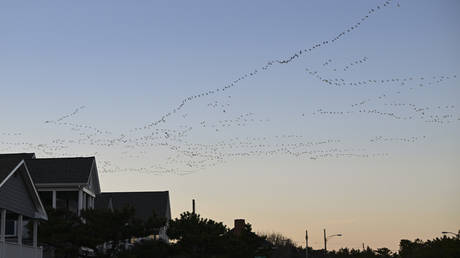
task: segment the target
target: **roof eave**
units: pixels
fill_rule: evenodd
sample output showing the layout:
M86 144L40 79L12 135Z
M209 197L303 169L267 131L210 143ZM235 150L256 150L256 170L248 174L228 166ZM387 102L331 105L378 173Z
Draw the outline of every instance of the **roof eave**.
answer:
M80 182L76 183L36 183L35 185L38 187L65 187L74 186L78 187L85 186L88 184L85 182Z

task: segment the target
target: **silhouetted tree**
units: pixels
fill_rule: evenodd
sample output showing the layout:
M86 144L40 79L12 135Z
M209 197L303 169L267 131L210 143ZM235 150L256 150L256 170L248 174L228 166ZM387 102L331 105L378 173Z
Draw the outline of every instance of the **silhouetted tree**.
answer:
M82 247L86 247L92 249L97 257L116 257L120 252L124 250L125 242L130 240L133 237L145 237L153 234L157 234L159 228L165 225L166 220L157 216L152 211L152 216L145 221L136 218L134 208L130 207L126 207L123 209L114 211L101 209L93 210L92 209L81 211L81 218L73 212L63 209L47 209L48 220L40 224L39 235L40 242L45 246L46 251L53 252L55 257L74 258L86 255L82 251Z
M436 257L443 258L455 258L460 257L460 239L456 238L450 238L446 236L442 238L438 238L431 240L423 241L419 239L414 240L413 242L409 240L401 240L400 245L399 256L402 258L432 258Z
M44 245L45 253L54 253L55 257L71 258L78 257L79 250L84 236L81 232L81 227L82 221L76 214L65 209L59 209L47 208L48 220L40 223L38 233L38 237L42 245Z
M171 221L167 233L170 238L177 241L172 247L175 254L185 257L215 257L228 258L232 257L251 258L257 255L267 255L271 245L266 241L264 237L259 236L253 232L250 224L245 224L244 228L237 233L229 229L222 223L200 217L200 215L194 213L186 212L180 215L180 218Z
M385 248L380 248L375 251L376 255L380 257L389 258L393 256L393 255L390 249L383 247Z
M100 257L115 257L125 249L125 245L131 238L144 237L158 233L158 228L165 224L165 219L157 217L154 212L146 221L144 221L135 217L135 209L129 206L119 210L97 209L93 209L82 211L82 219L86 222L81 225L81 231L87 236L83 242L84 245L96 251L96 254Z
M269 254L271 250L271 243L266 240L265 236L260 236L253 232L252 231L252 227L250 224L246 223L242 230L237 234L232 230L228 231L224 236L225 242L225 251L226 257L240 257L244 258L246 257L265 256Z
M293 258L301 258L305 257L305 249L298 246L290 239L286 237L279 233L272 233L270 234L264 235L266 239L271 245L270 258L282 258L286 257Z
M175 247L179 252L190 255L190 257L211 257L218 254L221 254L224 248L224 242L223 235L228 232L227 226L209 219L201 218L199 214L186 212L181 214L179 218L171 221L168 228L167 233L170 239L177 240Z
M119 258L164 258L172 257L174 253L173 247L171 245L160 240L144 240L137 243L130 249L121 253L118 257Z

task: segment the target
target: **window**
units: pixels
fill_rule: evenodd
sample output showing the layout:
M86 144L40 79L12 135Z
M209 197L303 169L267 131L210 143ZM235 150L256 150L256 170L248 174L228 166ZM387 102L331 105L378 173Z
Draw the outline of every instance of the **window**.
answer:
M13 237L17 235L17 221L13 220L11 220L7 219L6 222L5 233L6 237Z

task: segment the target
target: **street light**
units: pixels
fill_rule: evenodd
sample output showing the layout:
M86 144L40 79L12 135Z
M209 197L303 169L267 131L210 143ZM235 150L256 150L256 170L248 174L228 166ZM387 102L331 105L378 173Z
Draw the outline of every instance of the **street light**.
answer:
M336 237L336 236L340 237L343 235L341 234L335 234L327 236L326 235L326 229L324 229L324 251L326 255L327 251L327 243L328 239L333 238L331 237Z
M460 239L460 230L458 234L451 232L449 232L443 231L442 234L450 234L454 235L458 238Z

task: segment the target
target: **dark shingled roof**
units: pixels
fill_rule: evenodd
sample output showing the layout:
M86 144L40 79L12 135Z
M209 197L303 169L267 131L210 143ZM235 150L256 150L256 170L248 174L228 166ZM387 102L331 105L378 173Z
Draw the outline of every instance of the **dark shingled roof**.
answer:
M11 172L22 160L23 159L17 158L1 158L0 161L0 182L1 184L4 180Z
M120 192L102 193L97 195L95 201L95 209L106 209L110 207L110 201L112 209L121 209L129 205L133 206L135 209L136 217L144 220L151 216L152 216L153 209L157 215L164 218L170 219L169 191L163 191L161 192Z
M76 158L56 158L32 159L26 160L26 164L35 183L39 184L42 183L74 183L83 184L88 182L90 174L95 158L93 157L80 157Z
M12 158L23 159L34 159L35 157L35 153L7 153L5 154L0 154L0 159L8 159Z

